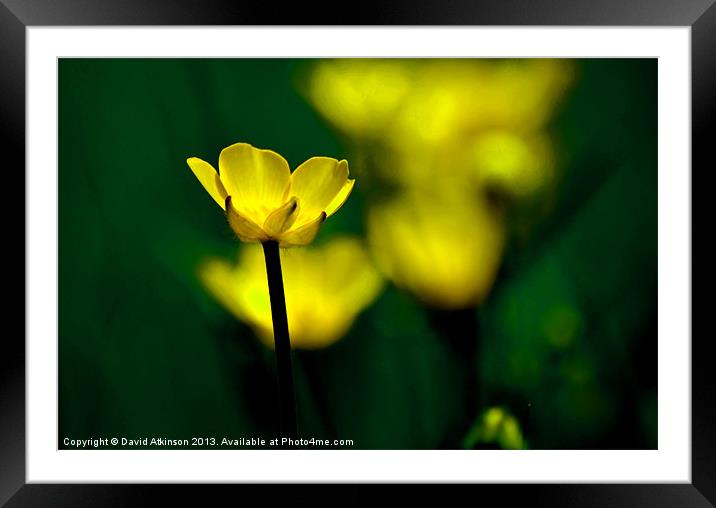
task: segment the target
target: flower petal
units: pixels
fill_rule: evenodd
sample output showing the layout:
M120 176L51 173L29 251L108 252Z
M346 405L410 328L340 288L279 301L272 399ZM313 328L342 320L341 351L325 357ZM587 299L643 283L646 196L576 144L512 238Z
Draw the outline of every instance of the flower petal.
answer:
M355 184L355 179L351 180L347 180L339 192L336 196L326 208L325 211L328 217L329 217L338 211L347 199L349 196Z
M263 225L263 228L269 236L277 236L291 227L298 216L299 205L298 200L295 196L292 196L287 203L269 214Z
M235 275L236 271L232 265L223 259L211 258L201 264L199 268L199 275L200 279L204 285L214 296L219 302L240 318L244 318L244 313L238 295L241 288L236 282L237 277Z
M338 161L328 157L314 157L307 160L296 169L291 177L291 194L297 196L301 201L301 218L298 222L303 224L314 219L321 211L325 211L345 185L349 172L347 160Z
M211 164L201 159L195 157L187 158L187 163L194 174L206 190L221 208L225 208L225 202L227 193L220 179L218 174Z
M219 170L220 178L228 194L233 197L233 204L236 209L259 223L263 222L270 212L284 204L290 183L290 167L284 158L275 152L268 150L258 149L246 143L236 143L222 150L219 159Z
M226 215L229 223L232 229L240 240L247 242L260 241L264 241L269 239L268 235L264 231L264 230L250 219L238 212L232 204L232 197L228 196L225 203Z
M280 247L286 247L306 245L312 242L326 218L326 213L321 211L320 215L313 220L301 226L283 233L278 238Z

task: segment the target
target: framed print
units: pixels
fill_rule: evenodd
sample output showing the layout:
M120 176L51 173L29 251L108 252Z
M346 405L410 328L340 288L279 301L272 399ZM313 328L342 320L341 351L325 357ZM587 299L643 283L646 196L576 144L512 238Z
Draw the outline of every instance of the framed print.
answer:
M322 25L261 26L264 11L178 2L157 9L29 5L9 2L2 6L5 136L13 167L25 167L25 340L7 341L2 499L19 506L62 496L69 504L124 502L163 483L416 483L529 484L511 493L554 506L592 503L708 506L714 499L713 383L705 337L692 331L692 216L692 167L705 166L713 96L716 9L708 1L641 10L632 5L611 11L555 2L536 12L469 4L450 10L380 9L360 26Z

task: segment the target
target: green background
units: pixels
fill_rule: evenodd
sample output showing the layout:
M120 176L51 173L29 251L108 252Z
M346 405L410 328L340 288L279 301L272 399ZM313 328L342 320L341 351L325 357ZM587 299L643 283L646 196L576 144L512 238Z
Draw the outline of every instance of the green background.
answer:
M358 318L347 336L329 349L294 354L300 433L304 437L353 439L357 448L459 448L481 410L501 405L516 416L530 448L656 448L657 189L657 61L624 59L576 61L577 79L552 126L565 176L553 211L525 234L513 235L493 290L479 312L441 313L423 308L413 297L390 286ZM197 262L208 255L232 256L237 246L229 227L184 162L191 155L215 162L221 148L240 140L279 151L293 167L314 154L348 158L347 148L297 91L310 60L60 59L59 70L59 440L98 437L274 437L277 432L274 355L205 293L195 276ZM317 243L339 233L363 234L364 199L358 186L343 210L324 225ZM575 330L566 340L557 340L545 330L566 312ZM457 345L451 338L457 330L474 330L472 346Z

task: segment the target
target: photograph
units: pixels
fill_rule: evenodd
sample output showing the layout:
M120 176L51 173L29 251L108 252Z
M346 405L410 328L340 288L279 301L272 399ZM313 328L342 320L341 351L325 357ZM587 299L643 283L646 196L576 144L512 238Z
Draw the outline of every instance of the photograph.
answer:
M658 76L658 58L62 58L57 58L57 370L57 445L60 450L426 450L657 450L658 446Z

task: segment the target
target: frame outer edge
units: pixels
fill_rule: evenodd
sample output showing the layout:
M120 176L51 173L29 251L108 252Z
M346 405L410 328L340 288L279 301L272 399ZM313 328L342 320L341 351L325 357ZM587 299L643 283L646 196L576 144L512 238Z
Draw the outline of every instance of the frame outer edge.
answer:
M2 336L2 351L0 355L0 465L0 506L25 483L25 288L19 294L8 287L12 278L23 278L23 289L25 280L25 148L25 25L4 4L0 2L0 32L2 39L0 47L0 138L5 175L15 180L5 181L6 196L16 198L2 201L3 215L9 219L5 224L4 236L8 239L11 235L23 238L21 250L6 251L6 259L11 260L6 266L11 268L4 272L3 288L6 288L6 308L4 315L18 321L22 315L23 322L21 335L16 328L5 327ZM20 214L17 203L22 198L22 220L17 219ZM16 288L20 286L18 279Z
M706 253L713 251L706 248L705 240L696 240L693 234L696 222L708 224L701 229L703 238L710 236L702 233L712 231L713 207L705 208L714 192L714 167L713 137L716 126L716 5L715 3L692 25L692 249L692 483L712 503L716 503L716 401L716 377L713 367L713 333L703 332L709 330L706 318L712 311L713 299L707 296L716 283L713 266L713 256L706 257ZM704 322L704 327L697 339L695 324ZM698 277L693 277L696 266L703 268ZM696 196L697 190L702 195L697 205ZM699 317L695 319L697 308ZM699 291L701 298L696 298Z
M0 399L3 409L0 421L0 461L4 473L0 477L0 505L13 495L25 482L25 423L24 398L25 364L24 340L5 340L5 352L0 357ZM0 45L0 63L4 69L0 78L0 103L3 113L0 117L0 128L4 129L1 143L7 167L25 167L24 140L25 130L25 24L0 2L0 31L3 41ZM714 91L716 87L716 8L712 4L692 25L692 167L704 167L698 181L705 181L706 175L710 176L713 165L708 134L714 130ZM716 398L713 369L708 365L710 355L706 354L706 340L693 342L693 410L692 475L693 483L703 496L713 502L716 497L716 487L713 481L716 476L716 439L713 434L716 423L713 402ZM713 281L714 275L698 281L699 288ZM695 216L710 217L711 213L705 208ZM706 185L701 185L702 192L711 192ZM40 20L30 15L31 23ZM692 201L693 212L697 211ZM25 254L23 241L23 260ZM22 185L24 197L24 180Z
M275 4L257 0L214 0L210 3L196 0L163 0L151 2L135 0L2 0L27 26L148 25L337 25L522 25L548 25L677 26L690 26L715 0L558 0L540 1L518 0L452 0L448 2L441 0L365 0L355 3L287 3L277 10Z

